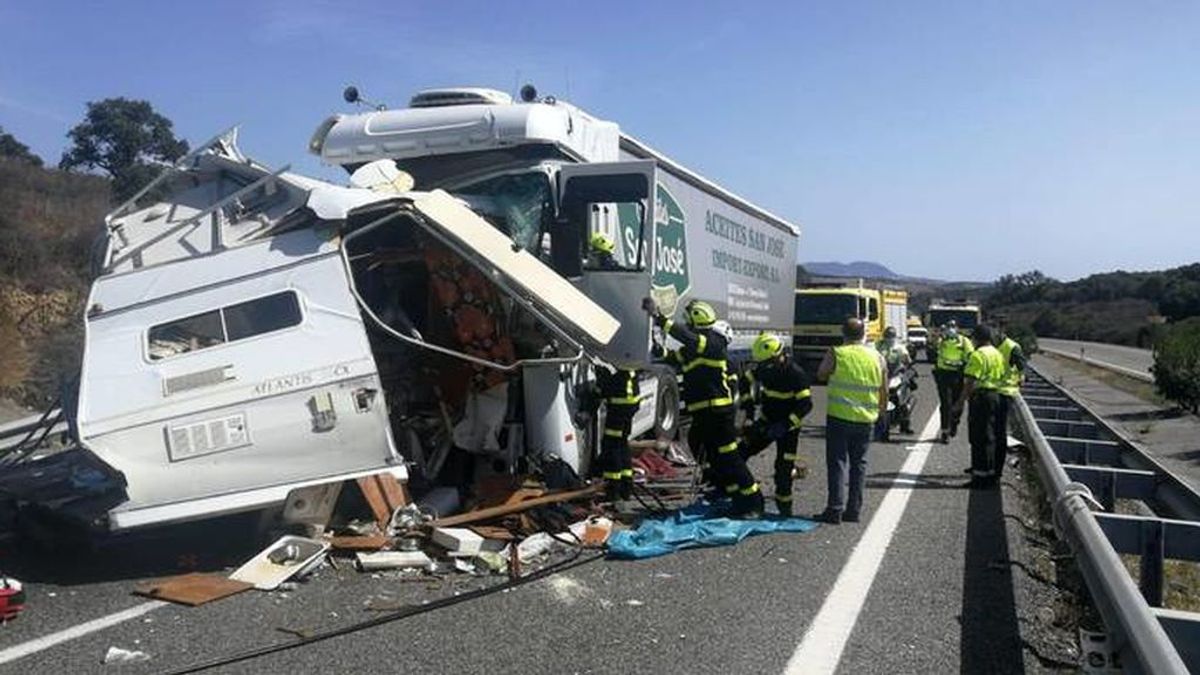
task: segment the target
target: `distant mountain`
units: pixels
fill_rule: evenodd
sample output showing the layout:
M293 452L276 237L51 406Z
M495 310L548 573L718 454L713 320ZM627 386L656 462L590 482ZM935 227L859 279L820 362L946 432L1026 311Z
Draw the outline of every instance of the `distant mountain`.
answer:
M803 266L810 275L819 276L852 277L899 280L905 278L879 263L867 261L856 261L851 263L833 262L803 262Z

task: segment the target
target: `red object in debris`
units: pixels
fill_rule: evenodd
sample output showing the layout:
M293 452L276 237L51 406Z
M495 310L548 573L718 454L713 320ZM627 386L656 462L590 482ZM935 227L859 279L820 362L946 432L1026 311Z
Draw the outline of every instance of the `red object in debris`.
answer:
M24 609L25 597L22 585L19 581L6 577L0 577L0 622L7 622L13 619Z
M632 460L633 465L643 470L648 478L672 478L676 476L677 472L674 466L655 451L651 450L645 450Z

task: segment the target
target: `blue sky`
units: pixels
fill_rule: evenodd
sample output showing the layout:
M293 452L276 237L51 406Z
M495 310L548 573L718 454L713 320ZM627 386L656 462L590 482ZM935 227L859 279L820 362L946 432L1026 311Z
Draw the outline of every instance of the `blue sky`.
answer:
M1034 268L1064 279L1112 269L1150 269L1200 261L1200 3L1144 1L946 2L452 2L19 2L0 0L0 124L53 163L63 151L66 130L81 118L86 101L119 95L149 99L193 143L240 122L242 149L269 163L336 178L304 150L309 134L326 115L347 109L339 93L348 82L395 107L423 87L469 84L512 90L524 80L610 120L694 169L803 227L800 259L880 261L905 274L981 280Z

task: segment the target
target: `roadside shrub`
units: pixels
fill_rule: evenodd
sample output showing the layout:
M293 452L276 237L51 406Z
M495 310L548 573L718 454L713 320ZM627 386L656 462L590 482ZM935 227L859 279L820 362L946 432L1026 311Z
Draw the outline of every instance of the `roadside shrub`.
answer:
M1026 323L1020 322L1009 324L1006 328L1007 335L1019 344L1023 352L1027 355L1031 355L1037 352L1038 348L1037 335L1032 326Z
M1200 317L1195 317L1169 326L1154 347L1154 364L1152 368L1156 389L1164 397L1195 413L1200 413Z

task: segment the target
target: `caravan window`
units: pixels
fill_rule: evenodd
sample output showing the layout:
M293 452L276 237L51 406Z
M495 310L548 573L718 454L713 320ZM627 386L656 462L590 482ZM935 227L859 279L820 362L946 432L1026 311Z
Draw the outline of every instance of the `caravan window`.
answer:
M148 335L148 355L151 360L157 360L279 330L299 324L302 318L297 295L294 291L286 291L157 325L151 328Z

